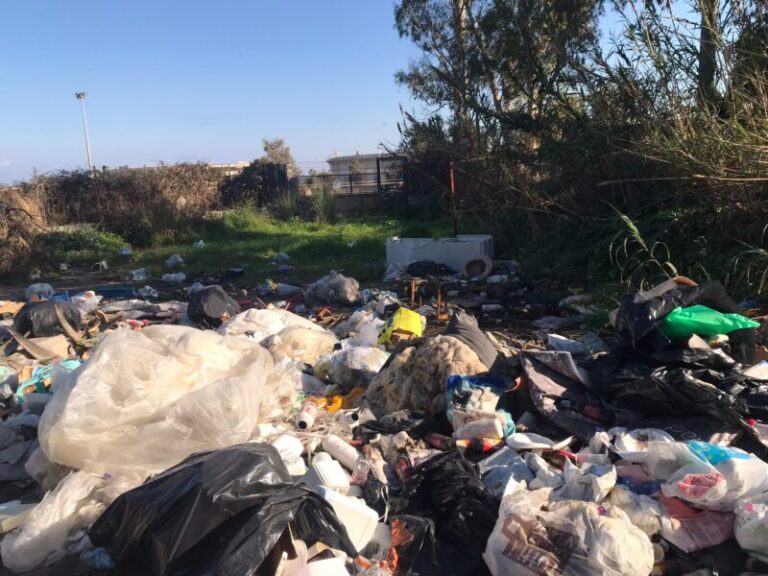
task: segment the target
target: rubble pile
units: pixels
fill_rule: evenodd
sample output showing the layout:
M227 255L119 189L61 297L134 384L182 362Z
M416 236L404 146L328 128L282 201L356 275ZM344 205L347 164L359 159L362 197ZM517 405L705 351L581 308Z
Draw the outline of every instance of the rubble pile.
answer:
M520 289L517 266L485 257L458 274L445 265L421 261L387 271L393 290L362 289L357 281L334 271L305 290L269 281L250 294L201 284L188 290L186 299L161 303L89 291L66 299L47 284L30 285L25 302L2 303L4 354L0 367L0 480L19 489L19 499L0 505L2 565L16 573L32 573L68 560L109 573L154 575L263 574L287 576L398 575L718 575L768 572L768 360L759 313L738 306L717 282L699 286L683 278L625 297L601 332L569 337L557 332L595 313L597 305L584 294L560 302L565 315L543 315L529 329L539 337L527 346L513 346L480 326L499 326L514 313L511 295ZM177 271L184 258L172 255L166 268Z

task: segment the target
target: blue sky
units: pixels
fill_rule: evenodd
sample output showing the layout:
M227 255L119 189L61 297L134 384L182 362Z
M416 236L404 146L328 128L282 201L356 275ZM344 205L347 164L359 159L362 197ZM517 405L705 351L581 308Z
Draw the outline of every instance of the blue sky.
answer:
M95 165L137 165L183 161L231 162L259 157L263 137L284 137L298 161L308 167L321 162L335 150L340 153L373 152L381 142L396 143L400 104L411 110L415 106L405 89L396 85L392 75L417 55L409 43L399 38L393 27L393 2L386 0L218 0L153 1L143 0L7 0L0 8L0 183L29 177L34 167L41 171L82 166L86 163L79 107L74 91L88 91L87 108Z

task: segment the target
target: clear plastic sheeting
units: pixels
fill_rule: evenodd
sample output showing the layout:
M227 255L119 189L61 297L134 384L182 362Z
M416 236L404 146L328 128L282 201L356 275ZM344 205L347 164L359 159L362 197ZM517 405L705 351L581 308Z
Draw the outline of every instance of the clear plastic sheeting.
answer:
M123 474L142 478L166 469L194 452L228 446L249 439L257 423L266 379L272 369L272 358L264 348L246 340L179 326L152 326L138 333L121 329L107 336L84 366L69 376L58 374L54 380L54 394L40 422L39 433L41 447L53 462L96 473Z
M20 531L6 535L0 544L0 550L4 566L15 572L25 572L41 566L53 564L63 558L67 551L66 546L73 534L94 522L114 499L120 494L134 487L136 483L125 479L109 479L82 471L70 474L52 491L47 493L40 504L31 512Z
M302 373L297 365L289 360L281 360L275 364L272 370L267 377L265 386L269 392L262 397L259 415L259 423L281 420L292 408L296 402L298 394L304 391L306 381L313 379L312 376Z
M223 335L236 336L245 336L259 343L266 338L280 332L285 328L296 326L319 331L326 332L324 328L294 313L280 309L250 309L235 316L218 328L218 332Z
M39 484L43 492L47 492L53 489L73 470L69 467L54 463L50 461L41 448L38 447L30 456L25 465L25 469L28 475Z

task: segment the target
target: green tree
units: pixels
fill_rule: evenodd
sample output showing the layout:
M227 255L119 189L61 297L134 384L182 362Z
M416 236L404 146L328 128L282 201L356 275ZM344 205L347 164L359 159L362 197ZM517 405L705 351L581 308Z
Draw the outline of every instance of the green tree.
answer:
M262 139L264 154L260 160L265 163L285 164L289 178L300 175L300 171L297 167L294 159L289 147L282 138L276 138L272 139Z

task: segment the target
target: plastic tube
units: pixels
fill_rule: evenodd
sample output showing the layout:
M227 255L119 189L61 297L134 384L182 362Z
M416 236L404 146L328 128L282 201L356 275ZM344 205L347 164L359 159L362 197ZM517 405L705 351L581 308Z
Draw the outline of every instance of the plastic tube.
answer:
M323 448L350 471L355 471L361 455L354 447L335 435L329 435L323 442Z

